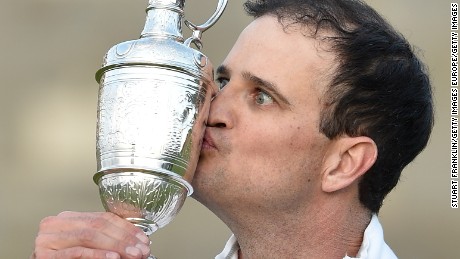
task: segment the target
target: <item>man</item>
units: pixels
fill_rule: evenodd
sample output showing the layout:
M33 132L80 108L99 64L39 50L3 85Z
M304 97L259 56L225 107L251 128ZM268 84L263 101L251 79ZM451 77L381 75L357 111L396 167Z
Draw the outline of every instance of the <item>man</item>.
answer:
M430 83L422 64L413 53L409 44L374 11L362 2L347 0L298 0L268 1L250 1L245 4L247 11L256 18L242 33L222 65L217 68L217 81L221 89L213 99L199 163L193 182L195 198L206 206L225 222L234 234L219 258L397 258L384 241L381 227L376 216L386 195L396 184L402 170L426 145L433 125L433 111ZM145 258L149 254L148 239L135 226L109 213L88 213L67 212L42 220L33 258Z

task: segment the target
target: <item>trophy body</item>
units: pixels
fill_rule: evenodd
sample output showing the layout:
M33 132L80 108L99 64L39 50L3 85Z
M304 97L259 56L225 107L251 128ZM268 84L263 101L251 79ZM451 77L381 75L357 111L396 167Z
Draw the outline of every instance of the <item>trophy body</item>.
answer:
M198 159L212 95L216 91L213 81L213 70L208 58L198 50L190 47L191 42L201 49L201 33L214 24L222 13L226 5L227 0L219 0L216 12L204 25L197 26L185 20L186 25L194 31L192 37L184 41L181 30L183 15L184 0L149 0L146 23L139 39L121 43L111 48L104 58L103 66L96 74L96 80L100 83L99 93L96 149L97 157L97 172L94 176L94 180L99 186L101 199L105 209L131 221L149 234L169 223L180 209L186 197L193 192L191 183Z

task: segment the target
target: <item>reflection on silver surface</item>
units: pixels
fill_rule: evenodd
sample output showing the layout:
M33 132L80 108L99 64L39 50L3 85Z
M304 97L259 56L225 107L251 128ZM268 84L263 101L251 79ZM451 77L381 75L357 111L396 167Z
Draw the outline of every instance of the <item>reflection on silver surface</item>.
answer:
M191 193L191 187L186 183L191 181L195 169L206 117L209 109L209 104L203 105L210 98L205 95L209 92L206 85L197 85L198 80L191 76L185 74L178 78L175 71L166 68L148 67L127 67L122 69L124 74L120 74L117 70L109 71L104 74L105 81L100 88L97 137L98 172L110 173L114 170L122 168L141 169L181 177L186 181L185 183Z
M212 96L218 90L213 83L213 68L207 57L201 53L201 34L217 21L227 4L227 0L219 0L217 10L206 23L197 26L187 21L187 26L193 30L192 37L184 41L182 34L183 10L185 0L149 0L146 22L140 38L115 45L105 55L102 68L97 71L96 78L100 85L98 106L96 143L97 163L97 172L94 176L94 181L99 185L101 199L105 209L129 220L149 234L169 223L180 209L186 197L193 192L191 181L196 168ZM190 47L191 42L197 46L198 50Z

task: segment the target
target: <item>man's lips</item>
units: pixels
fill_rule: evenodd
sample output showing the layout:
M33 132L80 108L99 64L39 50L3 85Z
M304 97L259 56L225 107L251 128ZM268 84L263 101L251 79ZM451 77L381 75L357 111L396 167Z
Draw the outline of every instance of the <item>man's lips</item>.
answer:
M212 137L209 131L210 130L206 130L203 139L202 146L202 150L211 149L217 149L215 145Z

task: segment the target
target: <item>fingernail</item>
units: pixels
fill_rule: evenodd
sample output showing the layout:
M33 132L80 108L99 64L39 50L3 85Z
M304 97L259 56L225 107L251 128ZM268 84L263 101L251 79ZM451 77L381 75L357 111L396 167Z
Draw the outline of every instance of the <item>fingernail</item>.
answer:
M142 254L141 250L135 247L127 247L125 251L126 251L127 254L133 257L137 257L141 255Z
M109 259L120 259L119 255L117 253L113 252L110 252L106 253L106 258Z
M146 244L150 244L150 240L145 234L141 233L137 233L136 236L139 240Z
M150 253L150 248L147 246L143 244L138 244L135 246L141 250L143 255L149 255Z

